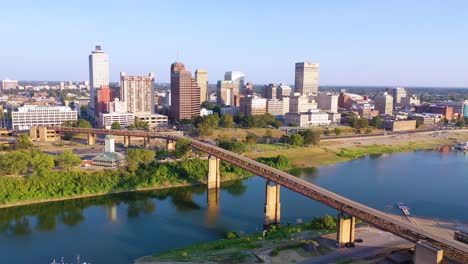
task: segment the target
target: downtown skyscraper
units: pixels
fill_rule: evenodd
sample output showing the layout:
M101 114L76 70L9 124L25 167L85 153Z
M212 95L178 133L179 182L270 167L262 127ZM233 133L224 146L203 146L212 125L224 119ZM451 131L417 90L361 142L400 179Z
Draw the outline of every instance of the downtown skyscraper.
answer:
M171 101L170 116L173 121L179 121L185 119L191 119L195 117L200 115L200 88L196 80L192 77L191 72L186 70L184 64L180 62L174 62L171 66Z
M90 100L88 106L88 116L95 117L94 108L96 103L95 98L96 90L101 88L101 86L109 86L109 58L107 54L102 51L102 47L100 45L96 45L95 50L90 53L89 58L89 70L90 92Z
M299 62L295 64L295 92L299 92L303 95L318 94L319 64L310 62Z
M208 95L208 72L205 70L201 69L197 69L195 72L195 79L197 83L200 88L200 104L208 100L209 96Z

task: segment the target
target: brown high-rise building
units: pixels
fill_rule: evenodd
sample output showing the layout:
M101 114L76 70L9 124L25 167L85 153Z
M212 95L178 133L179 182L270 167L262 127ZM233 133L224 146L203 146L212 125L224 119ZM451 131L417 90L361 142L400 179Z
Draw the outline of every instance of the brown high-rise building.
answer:
M108 103L113 101L115 97L115 95L109 87L110 86L104 85L99 89L94 90L95 94L94 99L95 97L95 106L94 108L95 118L99 117L99 113L108 113L109 111L108 106L107 108Z
M171 103L170 116L173 121L178 121L184 119L191 119L195 117L200 115L200 88L194 78L192 78L191 72L186 70L184 64L180 62L176 62L171 65Z

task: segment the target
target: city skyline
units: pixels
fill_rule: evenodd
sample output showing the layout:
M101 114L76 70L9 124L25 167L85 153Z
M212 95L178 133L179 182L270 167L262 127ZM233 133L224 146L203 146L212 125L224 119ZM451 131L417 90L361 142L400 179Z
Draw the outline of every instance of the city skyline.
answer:
M4 27L0 28L0 33L18 41L3 42L0 54L8 63L0 63L0 79L37 80L87 80L87 62L82 58L97 44L102 44L106 53L110 56L110 78L112 82L118 81L120 71L126 70L130 75L142 72L155 72L157 82L169 82L170 77L166 69L174 61L184 61L194 69L203 68L210 73L210 85L223 78L224 72L234 70L245 72L247 81L257 84L282 83L294 84L294 63L304 61L318 62L322 67L319 85L407 86L468 87L468 76L464 74L468 65L463 55L468 54L468 37L461 33L468 24L463 11L468 4L462 1L452 1L451 5L435 2L421 3L401 1L389 3L375 3L371 1L314 3L297 1L292 3L240 2L233 6L213 1L206 1L179 6L169 2L144 2L138 5L121 5L105 1L97 3L86 1L71 3L52 1L42 4L31 1L5 2ZM232 21L224 20L222 9L242 15ZM122 35L133 32L146 34L133 34L131 41L123 39ZM66 44L55 44L45 39L62 39ZM121 21L114 19L124 14L130 18ZM192 41L196 35L207 41ZM312 15L306 10L317 10ZM176 23L170 15L176 15ZM239 41L231 41L236 35ZM81 16L69 16L77 13Z

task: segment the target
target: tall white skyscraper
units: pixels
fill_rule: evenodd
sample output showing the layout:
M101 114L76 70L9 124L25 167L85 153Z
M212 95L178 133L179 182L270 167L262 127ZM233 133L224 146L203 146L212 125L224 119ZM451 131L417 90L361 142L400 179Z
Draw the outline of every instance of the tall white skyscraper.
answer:
M319 64L310 62L299 62L295 64L295 92L298 92L304 95L313 94L318 94L318 90Z
M100 45L96 45L95 50L90 53L89 58L89 69L90 91L90 101L88 105L88 115L94 116L95 94L95 90L100 88L102 86L109 86L109 59L108 55L103 52Z

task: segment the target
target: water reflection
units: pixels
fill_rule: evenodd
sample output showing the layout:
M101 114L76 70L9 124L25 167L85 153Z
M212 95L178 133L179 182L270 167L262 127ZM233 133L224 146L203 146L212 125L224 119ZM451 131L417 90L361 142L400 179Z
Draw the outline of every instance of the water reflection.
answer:
M86 217L84 213L85 209L93 206L97 206L105 208L106 218L109 222L118 222L118 210L126 210L126 214L128 218L136 218L144 214L154 214L157 210L157 200L163 201L169 198L177 212L185 212L202 209L205 206L194 201L193 196L198 195L207 194L207 210L206 221L216 225L219 213L219 208L220 190L210 190L208 193L205 185L196 186L180 188L173 188L141 192L135 192L116 194L112 194L87 198L35 204L24 206L13 207L0 209L0 235L9 236L23 236L28 235L35 231L48 232L55 230L59 223L69 227L75 227L86 221ZM223 183L221 188L224 189L233 196L240 196L246 192L247 187L241 180ZM126 207L119 207L119 205L126 205Z

